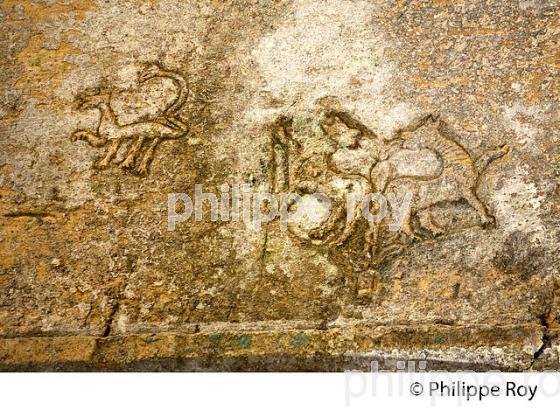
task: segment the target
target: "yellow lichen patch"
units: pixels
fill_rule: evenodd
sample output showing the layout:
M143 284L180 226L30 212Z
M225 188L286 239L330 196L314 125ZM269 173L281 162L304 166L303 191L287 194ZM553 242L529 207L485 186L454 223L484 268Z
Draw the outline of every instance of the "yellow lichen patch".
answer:
M35 363L40 364L88 361L92 360L96 345L95 338L80 336L78 337L40 338L10 339L3 339L0 348L0 353L3 359L3 364L16 363Z
M0 10L14 10L8 15L7 22L18 22L17 15L14 7L22 7L24 16L34 24L57 19L73 17L77 20L83 20L87 11L92 11L97 9L95 2L91 0L76 0L60 2L55 2L51 4L37 3L30 0L6 0L0 4Z
M168 294L163 294L159 296L157 303L157 305L161 306L162 307L168 304L177 300L177 294L174 292L172 292Z
M489 27L464 27L460 29L453 29L449 30L449 35L452 36L492 36L503 35L504 31L500 29Z
M2 214L6 212L8 207L8 202L9 204L8 198L12 197L15 195L15 191L14 191L6 186L0 186L0 214ZM4 175L7 175L9 174L5 174L3 171Z
M427 79L421 76L417 76L415 79L415 83L417 87L422 88L446 88L450 86L468 86L469 80L465 77L460 77L458 76L450 78L431 79Z
M452 0L432 0L432 6L435 7L449 6L453 4Z
M13 170L13 166L10 164L4 164L0 166L0 171L3 175L7 175L6 176L11 174Z
M35 270L35 279L40 282L47 282L50 278L49 273L50 273L48 268L45 262L43 261L39 263L38 263Z
M56 252L56 245L50 244L48 230L42 222L43 212L26 211L7 213L4 220L0 222L0 236L3 240L0 243L0 268L10 268L15 264L18 258L25 259L47 257L53 257Z
M89 218L91 210L86 206L81 209L65 214L47 209L40 210L8 208L4 210L0 209L4 215L0 221L0 268L10 268L17 262L18 258L25 260L36 260L42 258L51 259L57 257L64 245L75 246L83 240L108 240L107 235L89 229L91 222ZM88 271L87 261L81 267L83 271ZM38 275L42 273L39 268Z
M44 48L44 35L40 34L32 37L27 46L18 54L17 59L24 70L16 84L16 87L24 90L31 96L40 100L51 100L55 89L60 85L66 73L76 66L67 60L67 56L80 53L71 43L67 41L68 31L61 40L60 45L57 49L50 49Z
M528 80L528 85L525 89L524 96L526 102L531 104L535 104L542 100L542 93L541 86L543 82L548 76L544 73L535 73L530 75L529 76Z
M544 57L544 62L550 65L554 68L560 68L560 47L558 47L554 50L551 50L551 54L548 55Z

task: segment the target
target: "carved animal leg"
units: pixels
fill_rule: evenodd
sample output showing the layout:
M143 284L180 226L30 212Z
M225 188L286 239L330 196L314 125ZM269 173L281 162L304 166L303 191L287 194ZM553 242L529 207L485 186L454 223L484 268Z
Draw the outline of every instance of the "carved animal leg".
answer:
M189 128L187 124L186 124L180 119L176 117L164 117L156 120L156 121L162 125L171 129L177 131L187 132Z
M495 223L494 217L489 214L485 206L478 198L474 193L469 190L462 193L464 197L467 201L477 212L479 214L482 221L483 225L491 225Z
M182 131L188 131L189 128L188 125L183 122L178 118L174 117L169 117L171 118L167 118L168 121L173 128L178 129Z
M397 244L392 244L385 247L379 251L375 259L374 264L378 266L386 260L395 256L402 252L403 248L404 247L400 244L396 243Z
M350 221L345 224L345 227L342 233L339 238L335 241L335 245L339 246L343 244L350 236L354 231L357 222L361 217L361 207L358 205L355 210L355 217Z
M378 279L379 275L377 271L373 270L367 270L359 273L357 284L356 295L359 301L366 303L370 303L373 296L376 279Z
M121 168L130 168L134 166L134 164L135 160L139 153L145 140L145 139L144 135L138 138L138 139L131 148L126 158L120 165Z
M421 239L421 237L415 232L414 231L411 224L411 210L409 209L406 213L403 219L402 225L400 230L405 234L410 237L416 239Z
M159 143L160 142L160 138L155 138L150 145L144 154L144 155L140 164L137 169L138 172L142 174L147 173L148 168L153 158L154 153L155 149Z
M90 146L95 147L100 147L106 144L107 140L98 136L94 133L90 131L80 130L73 133L70 138L72 142L79 141L86 141Z
M368 254L371 256L375 255L377 250L378 240L378 233L379 231L377 223L369 221L369 227L365 235L364 253L367 255Z
M371 169L370 179L374 186L375 190L380 193L384 193L390 181L393 177L394 171L393 166L388 159L380 162Z
M117 152L121 141L118 139L114 139L111 143L104 158L100 161L97 163L97 167L100 168L105 168L109 166L111 161Z

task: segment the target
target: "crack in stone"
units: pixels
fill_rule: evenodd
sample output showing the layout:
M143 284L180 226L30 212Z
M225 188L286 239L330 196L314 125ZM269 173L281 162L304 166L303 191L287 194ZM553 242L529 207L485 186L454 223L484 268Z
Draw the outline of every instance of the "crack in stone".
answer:
M107 337L111 335L113 324L114 317L115 317L118 311L120 306L120 302L117 300L113 305L110 313L103 330L102 337Z
M541 341L541 345L537 351L533 354L533 358L529 367L528 370L532 370L534 365L542 355L547 348L550 348L552 343L549 331L550 327L550 323L548 318L550 313L550 307L547 312L540 316L540 322L543 329L542 337Z

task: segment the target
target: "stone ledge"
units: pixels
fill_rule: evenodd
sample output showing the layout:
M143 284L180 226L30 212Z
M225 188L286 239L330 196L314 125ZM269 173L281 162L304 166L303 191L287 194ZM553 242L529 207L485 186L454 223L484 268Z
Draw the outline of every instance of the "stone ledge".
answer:
M27 337L0 340L0 370L5 371L223 371L338 371L358 369L368 371L372 361L377 361L379 370L401 370L396 361L410 361L408 365L419 371L420 361L425 362L426 370L485 370L519 371L531 369L535 361L535 354L542 346L544 328L534 324L504 326L478 326L474 327L427 325L411 326L362 326L321 329L283 329L259 331L241 331L201 332L190 334L158 333L103 337L89 336ZM540 369L560 369L558 361L547 348L547 362L538 364Z

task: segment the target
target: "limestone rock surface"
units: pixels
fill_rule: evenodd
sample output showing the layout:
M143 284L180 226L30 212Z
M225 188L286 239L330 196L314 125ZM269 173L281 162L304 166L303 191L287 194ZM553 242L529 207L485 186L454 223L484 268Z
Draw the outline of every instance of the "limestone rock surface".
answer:
M428 369L499 369L512 371L560 369L560 4L553 0L492 1L296 0L183 1L179 0L3 0L0 11L0 370L320 370L369 369L372 361L393 370L402 359L427 363ZM312 213L297 221L260 220L213 213L208 200L200 209L200 221L190 217L169 230L169 196L177 192L196 198L198 188L229 204L236 188L277 197L292 191L304 199L297 205ZM410 193L410 208L401 221L394 219L396 207L388 200L388 217L373 225L347 203L348 196L373 193L401 201ZM271 203L260 203L250 211L268 213ZM315 193L330 197L329 213Z

